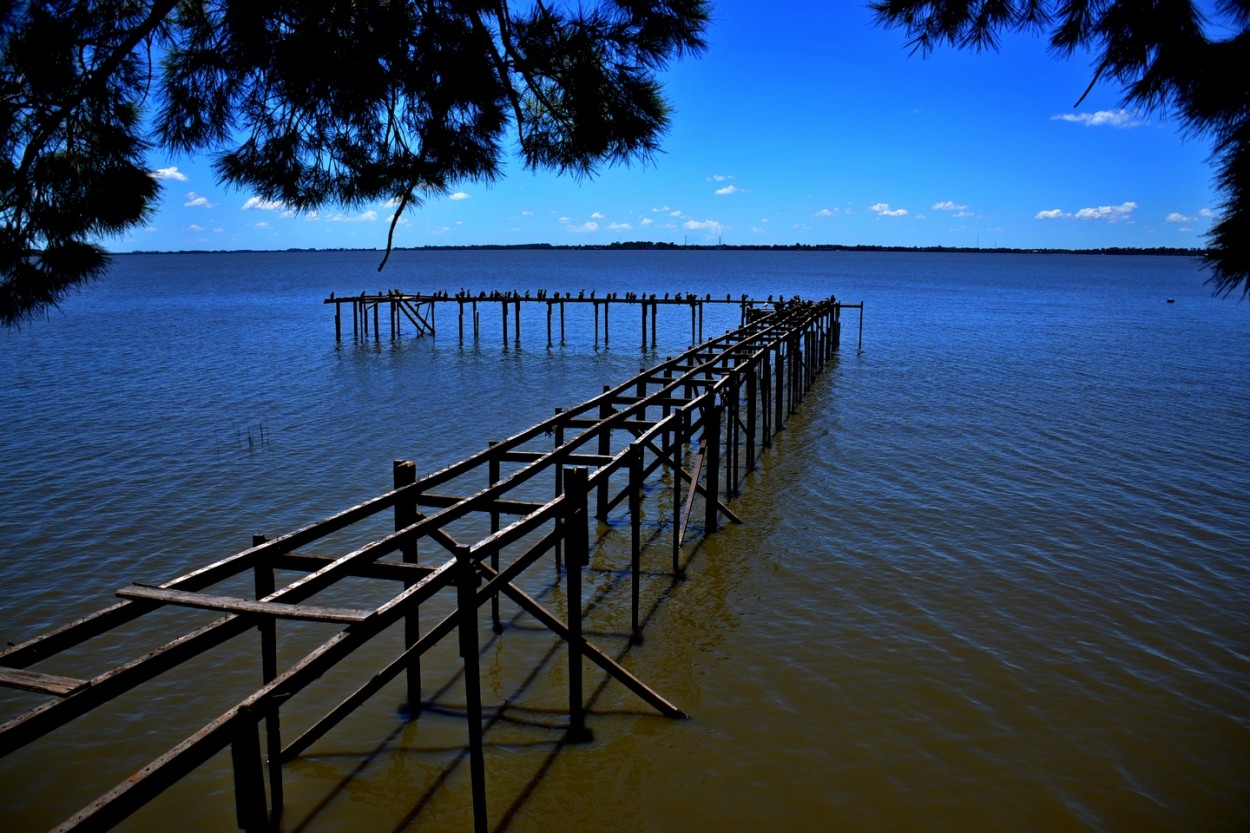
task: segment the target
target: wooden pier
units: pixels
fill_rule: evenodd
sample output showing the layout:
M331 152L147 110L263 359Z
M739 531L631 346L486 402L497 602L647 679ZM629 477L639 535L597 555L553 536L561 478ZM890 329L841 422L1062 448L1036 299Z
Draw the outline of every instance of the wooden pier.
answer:
M600 315L602 311L602 341L605 346L610 343L612 310L636 310L641 312L641 346L656 346L656 322L661 308L688 308L690 317L691 345L703 342L704 308L709 305L729 305L740 307L739 325L745 325L753 313L785 303L783 299L756 300L746 296L714 298L709 294L670 294L610 293L597 297L595 292L574 294L539 290L534 292L500 291L472 293L463 290L455 293L410 294L395 290L351 296L330 295L323 303L335 305L335 339L342 340L344 332L344 308L348 308L353 340L381 340L384 326L392 340L403 335L406 321L410 330L419 335L436 335L436 311L438 307L455 305L458 337L462 344L466 337L465 317L467 312L473 342L480 341L482 311L498 307L503 343L509 344L510 318L512 338L518 345L521 341L523 305L545 307L547 346L564 345L566 329L566 306L590 306L593 311L595 345L600 343Z
M641 564L644 487L665 492L667 516L659 519L667 571L681 577L691 549L690 531L711 535L724 522L740 522L728 504L839 346L842 305L833 298L816 302L791 300L771 308L742 301L742 326L641 371L638 375L443 469L421 474L411 460L394 463L392 491L272 540L257 536L248 548L168 581L128 584L117 591L119 601L83 618L0 651L0 684L43 695L40 704L0 725L0 754L9 755L215 648L260 653L260 687L133 774L121 772L116 786L65 820L56 830L104 830L113 827L224 750L230 750L238 826L247 832L278 829L284 808L283 763L297 758L392 681L403 679L412 720L420 716L431 683L422 676L422 657L441 641L456 635L461 663L473 830L489 830L484 733L492 724L484 713L479 668L485 617L496 635L501 632L501 602L539 623L566 647L567 742L588 741L586 661L662 716L683 718L684 710L591 640L586 623L583 578L603 521L628 515L629 565L620 565L630 584L629 642L642 640ZM91 639L124 639L117 631L171 607L210 611L215 617L96 675L67 676L66 667L90 657ZM297 707L296 695L365 645L391 654L370 677L297 736L284 735L281 717ZM433 307L441 300L471 307L475 298L383 295L349 300L359 336L365 320L385 304L434 328ZM293 664L279 668L277 642L279 624L284 628L333 627L336 632ZM520 585L540 568L564 581L565 615L543 604ZM388 587L382 604L341 605L346 579ZM603 303L607 341L607 303L628 303L630 299L552 298L550 303ZM394 625L402 632L402 645L376 639ZM248 599L229 593L242 579L255 591ZM334 604L315 598L332 587L340 591ZM652 315L663 299L637 299ZM297 573L295 580L278 582L278 570ZM437 598L439 615L422 614ZM37 670L48 661L58 673ZM376 537L381 518L389 531Z

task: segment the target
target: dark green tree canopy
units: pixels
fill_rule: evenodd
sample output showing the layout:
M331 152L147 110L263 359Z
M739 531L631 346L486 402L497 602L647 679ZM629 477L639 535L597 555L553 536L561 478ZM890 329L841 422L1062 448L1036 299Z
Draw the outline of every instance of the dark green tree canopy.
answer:
M671 60L703 50L708 11L706 0L584 0L578 3L494 0L59 0L0 2L0 321L11 325L56 303L69 289L103 272L107 258L94 239L132 228L150 214L159 190L144 161L154 144L179 152L216 152L215 171L223 181L299 210L389 200L401 211L460 182L494 180L513 140L526 165L584 177L601 165L645 159L656 150L670 113L655 74Z
M942 44L975 49L997 48L1003 31L1035 30L1047 34L1051 48L1059 57L1087 51L1094 56L1092 86L1103 79L1121 85L1126 106L1174 113L1190 133L1213 137L1216 180L1224 195L1221 216L1210 235L1210 281L1217 293L1250 295L1250 0L1220 0L1207 4L1209 11L1205 16L1193 0L877 0L870 5L882 25L904 27L911 47L925 54Z

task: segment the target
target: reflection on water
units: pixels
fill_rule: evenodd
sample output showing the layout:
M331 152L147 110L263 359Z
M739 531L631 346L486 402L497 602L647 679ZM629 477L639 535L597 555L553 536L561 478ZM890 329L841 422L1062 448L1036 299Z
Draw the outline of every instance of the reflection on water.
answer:
M1244 418L1250 399L1243 363L1250 327L1243 305L1209 299L1191 262L1171 259L807 253L409 253L391 282L409 291L476 288L830 295L867 303L864 354L844 351L761 461L733 509L746 520L688 548L689 580L666 578L668 499L661 489L648 494L645 598L653 609L644 639L622 662L693 717L679 723L656 716L613 681L595 689L592 744L561 746L565 656L524 616L495 641L484 626L483 689L501 715L486 737L492 821L513 830L1003 830L1243 830L1250 826L1250 551ZM596 348L584 323L569 322L570 344L548 350L542 326L527 324L522 349L499 350L495 328L463 348L451 337L337 346L323 296L369 287L372 258L351 254L121 258L113 278L23 332L0 334L14 370L3 391L0 635L14 641L104 604L128 581L159 581L245 546L253 532L280 533L387 489L392 459L413 459L428 472L585 398L689 344L689 318L660 314L660 349L646 354L633 344L633 322L613 323L613 346ZM468 815L467 766L452 767L465 740L457 656L451 643L428 659L435 710L406 724L394 685L285 769L289 830L465 830ZM246 693L259 677L247 638L193 667L194 686L172 679L1 761L6 831L48 828ZM233 828L228 755L144 810L125 829ZM612 656L628 649L627 533L606 525L587 582L603 596L586 625ZM282 725L289 738L389 657L367 651L290 703ZM333 630L281 626L283 660L294 659ZM231 426L265 424L264 447L223 447L217 437ZM84 656L96 674L129 656L117 643ZM528 590L560 612L564 593L542 576ZM6 715L38 698L2 692ZM451 427L467 411L473 431Z

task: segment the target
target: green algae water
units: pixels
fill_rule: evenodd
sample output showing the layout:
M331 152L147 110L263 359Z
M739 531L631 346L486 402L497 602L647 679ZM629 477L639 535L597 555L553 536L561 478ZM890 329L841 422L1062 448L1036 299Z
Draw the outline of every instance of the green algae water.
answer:
M689 314L660 309L657 349L640 349L633 316L613 317L611 345L595 344L589 310L568 313L566 344L548 349L542 311L523 312L522 344L503 346L498 321L483 311L481 341L461 343L444 313L435 337L336 344L329 296L395 286L413 292L471 289L828 296L865 304L863 352L855 351L858 319L847 313L840 352L747 479L732 508L746 521L686 547L687 581L667 577L668 532L663 490L648 493L644 643L627 651L621 614L629 528L602 524L586 582L596 601L586 620L589 637L692 716L681 722L659 717L617 684L589 673L591 743L564 744L564 652L532 619L514 615L498 639L483 626L482 687L492 722L485 739L491 829L517 831L1246 830L1250 825L1250 446L1250 311L1243 302L1210 298L1195 260L1150 257L779 252L398 252L381 276L373 252L119 256L108 278L22 330L1 333L0 444L0 637L14 643L113 602L113 591L133 581L160 582L246 547L253 533L280 534L388 490L394 458L433 471L584 399L689 345ZM286 831L467 830L472 825L454 639L427 658L429 711L408 722L394 684L284 769ZM5 831L48 830L238 701L260 680L257 641L243 638L0 760ZM131 831L234 829L233 786L227 752L122 824ZM386 636L283 708L283 734L289 738L392 657ZM91 677L168 638L159 619L37 668ZM280 625L282 661L290 663L335 631ZM0 690L4 720L42 701L34 695ZM537 580L530 590L560 612L563 587ZM704 326L707 337L737 324L729 307Z

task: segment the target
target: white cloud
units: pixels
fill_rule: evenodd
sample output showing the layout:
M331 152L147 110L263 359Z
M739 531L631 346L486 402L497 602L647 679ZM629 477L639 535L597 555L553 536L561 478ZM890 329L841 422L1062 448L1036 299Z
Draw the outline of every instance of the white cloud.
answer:
M732 185L730 185L716 190L714 195L731 195L740 193L744 190Z
M162 181L175 181L184 182L188 181L188 177L177 169L176 165L171 167L163 168L149 172L149 175L154 179Z
M258 229L264 229L269 228L269 223L265 221L262 221L252 224L252 227Z
M652 225L654 222L650 217L645 217L641 220L640 225L645 226Z
M206 231L206 228L195 224L188 225L188 229L194 232L201 232Z
M631 230L632 226L628 223L617 223L615 222L608 225L608 229L614 231Z
M960 218L973 217L977 216L973 212L963 211L959 211L953 215L956 218Z
M669 217L679 217L683 216L681 210L674 210L669 213Z
M932 207L933 210L956 211L960 212L964 211L969 207L966 205L957 204L953 201L948 200L934 203ZM970 215L961 215L956 216L971 216Z
M378 215L376 211L372 210L368 210L356 215L347 215L340 212L323 218L330 222L373 222L378 219Z
M448 199L455 201L459 201L471 198L471 195L467 193L462 191L458 191L449 195Z
M1042 220L1066 218L1072 216L1061 209L1040 210L1035 216L1035 219Z
M567 226L568 231L575 233L590 233L598 231L600 227L598 223L593 221L589 221L580 225L571 225Z
M684 224L684 228L691 230L704 230L716 234L723 232L724 226L716 220L707 220L701 221L689 220Z
M533 211L526 210L521 212L521 216L526 217L531 217L535 216Z
M1194 222L1196 218L1185 215L1179 212L1172 212L1165 217L1165 222L1174 223L1189 223Z
M1103 110L1091 113L1064 114L1052 116L1050 120L1058 120L1073 123L1081 124L1088 127L1095 126L1109 126L1117 128L1129 128L1147 124L1147 122L1139 119L1133 114L1123 109L1117 110Z
M261 209L259 210L280 210L285 209L285 205L280 201L266 200L254 196L245 201L241 210Z
M211 208L217 205L211 202L205 197L197 194L193 191L187 193L187 200L184 204L184 207L202 207Z
M591 218L596 220L600 219L604 219L606 217L600 212L596 211L591 214Z
M1209 218L1216 216L1215 212L1210 209L1204 208L1199 211L1198 213L1200 217Z
M888 203L877 203L870 206L870 210L879 216L892 217L901 217L909 215L907 209L891 209Z
M1130 219L1133 211L1138 207L1135 202L1129 201L1117 206L1103 206L1079 209L1074 216L1079 219L1090 220L1098 220L1105 219L1112 223Z
M716 174L708 177L708 181L720 182L728 180L732 180L734 177L730 175Z
M838 210L833 210L826 208L817 212L812 216L817 217L830 217L835 215Z
M568 216L560 216L557 221L562 224L568 224L572 222L572 218Z

